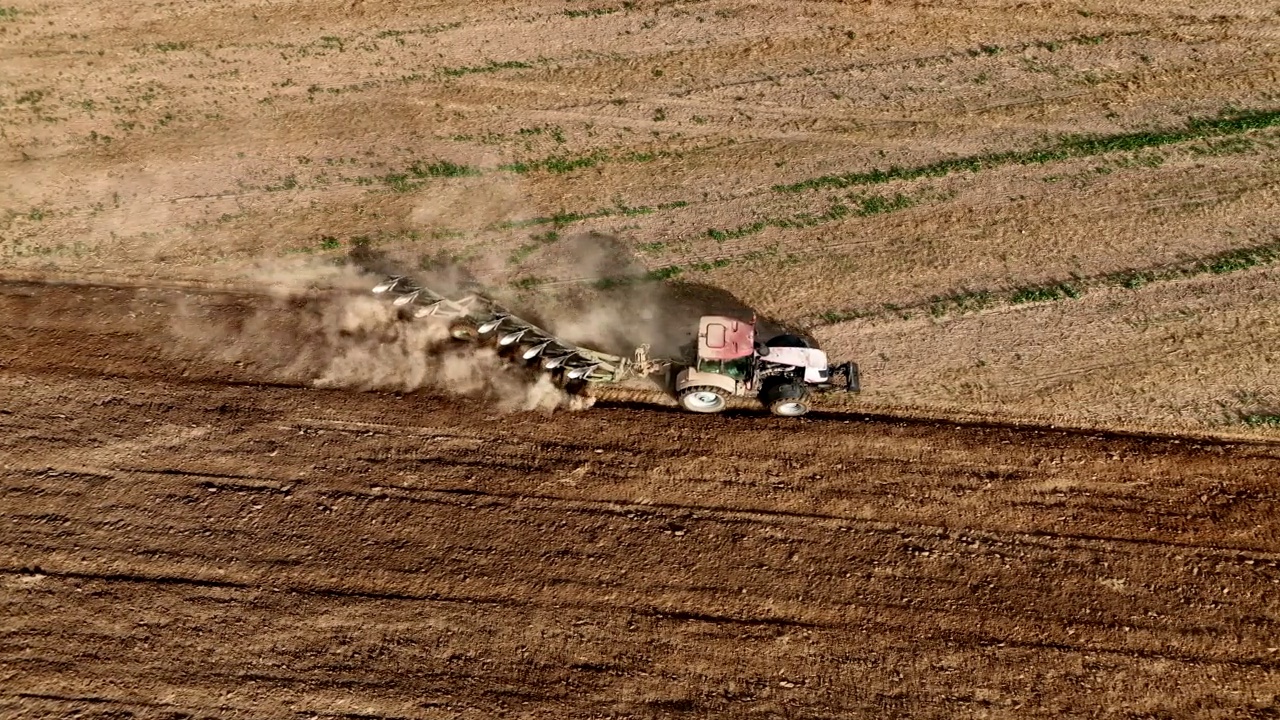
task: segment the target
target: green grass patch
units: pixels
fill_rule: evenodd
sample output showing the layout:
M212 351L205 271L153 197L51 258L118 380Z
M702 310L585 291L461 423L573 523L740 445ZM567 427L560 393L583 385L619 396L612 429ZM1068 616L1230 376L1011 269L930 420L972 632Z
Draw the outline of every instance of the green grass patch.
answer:
M984 44L966 51L969 56L973 57L998 55L1004 51L1004 49L996 45L986 45Z
M1247 138L1241 137L1228 137L1220 140L1207 140L1202 144L1189 147L1189 151L1196 155L1207 156L1216 156L1247 153L1253 150L1258 144Z
M1100 279L1099 284L1133 289L1137 289L1151 283L1208 274L1224 274L1280 262L1280 240L1230 250L1191 260L1179 265L1155 269L1129 270L1109 274Z
M1009 302L1013 304L1020 304L1032 302L1046 302L1067 299L1078 299L1083 293L1082 289L1070 283L1057 283L1053 284L1027 287L1017 289L1009 298Z
M389 29L380 31L374 36L377 38L398 38L410 35L425 35L434 34L461 27L461 22L450 23L428 26L421 28L402 30Z
M1274 262L1280 259L1280 242L1257 247L1247 248L1220 254L1208 260L1200 262L1190 268L1186 274L1197 274L1204 273L1221 274L1243 270Z
M491 61L487 65L477 66L444 67L439 69L440 74L450 77L457 77L470 74L494 72L507 69L532 69L533 65L520 61Z
M936 318L951 314L964 314L981 311L997 303L999 299L991 291L964 291L959 293L931 298L929 302L929 313Z
M740 262L748 262L771 256L776 256L779 252L779 247L775 245L765 249L759 250L732 257L724 257L691 263L687 266L674 265L657 268L640 275L602 278L593 283L594 288L604 290L648 282L658 282L677 278L690 270L703 272L707 272L733 265ZM663 245L661 242L653 245Z
M411 191L418 185L411 180L409 175L402 173L390 173L380 178L382 182L390 187L393 191L402 193Z
M263 191L271 192L275 192L291 190L298 188L299 184L296 175L291 174L281 179L277 184L265 186Z
M819 319L825 324L832 324L859 319L866 317L870 314L852 309L844 311L830 311L824 312L819 315Z
M609 290L627 287L642 283L660 282L677 278L685 272L686 268L678 265L672 265L654 269L640 275L604 277L596 280L590 285L598 290Z
M543 216L522 220L505 222L498 225L496 229L507 229L549 224L559 227L583 220L615 216L633 216L649 214L653 212L680 208L688 206L688 201L675 201L654 206L638 206L632 207L621 204L610 208L601 208L594 211L584 212L573 212L561 211L551 216Z
M686 270L682 267L677 265L673 265L655 269L650 271L644 276L646 280L655 281L661 281L675 278L682 274Z
M514 251L508 259L509 264L518 264L538 249L544 246L554 243L560 239L559 234L555 231L547 231L547 232L530 236L531 242L523 244Z
M1225 274L1280 263L1280 238L1267 242L1192 259L1175 264L1156 268L1126 270L1090 277L1076 277L1069 281L1056 281L1008 290L986 290L964 291L949 295L933 297L926 301L908 306L887 306L880 310L846 309L818 313L817 320L824 325L886 314L900 315L910 310L926 310L935 318L972 313L1003 305L1016 305L1077 299L1093 289L1116 288L1136 290L1153 283L1189 278L1209 274Z
M544 171L552 173L566 173L583 168L592 167L609 159L608 154L601 151L589 155L576 157L564 155L556 156L535 160L519 161L499 166L499 169L520 174L525 174L538 171Z
M554 125L545 125L518 129L515 135L527 138L546 134L552 138L557 144L565 144L565 135L562 127ZM501 134L493 134L497 137L501 137Z
M1240 420L1242 424L1252 427L1280 429L1280 414L1270 413L1250 413L1242 416Z
M459 177L480 175L480 171L472 167L438 159L433 162L425 163L420 161L410 165L409 172L417 178Z
M902 210L911 207L916 203L915 198L899 193L890 198L875 196L858 199L859 207L856 214L863 217Z
M608 162L640 163L662 158L678 158L683 156L679 152L657 151L647 152L633 151L617 155L602 150L581 156L559 155L538 159L519 160L498 166L500 170L522 174L540 171L555 173L565 173L584 168L592 167ZM556 141L562 142L562 137Z
M939 177L958 172L975 172L1007 165L1032 165L1115 152L1134 152L1172 144L1232 135L1280 125L1280 109L1241 112L1213 118L1190 118L1182 128L1100 135L1067 135L1044 147L1027 150L993 153L948 159L911 167L892 166L888 168L812 178L795 183L774 185L773 189L778 192L791 193L831 187L840 188L930 177Z
M893 196L856 196L850 199L854 202L854 207L838 202L833 203L826 211L817 214L801 213L782 218L768 218L730 229L707 229L707 236L719 242L743 237L758 233L769 227L784 229L794 229L811 227L840 220L850 216L865 217L909 208L917 203L917 199L900 193Z
M547 282L546 279L537 277L524 277L511 282L511 285L518 290L531 290Z
M377 178L395 192L409 192L421 186L426 180L436 178L448 178L480 175L479 170L468 166L438 159L430 162L418 161L412 164L406 171L389 173ZM357 184L369 184L362 181L357 177Z
M733 264L734 260L730 258L719 258L712 261L700 262L695 263L690 266L692 269L705 272L729 266Z
M707 235L716 241L721 242L746 236L760 232L770 226L770 221L764 220L730 229L707 229Z
M620 8L592 8L579 10L565 9L562 14L571 18L578 18L597 17L611 14L619 12Z

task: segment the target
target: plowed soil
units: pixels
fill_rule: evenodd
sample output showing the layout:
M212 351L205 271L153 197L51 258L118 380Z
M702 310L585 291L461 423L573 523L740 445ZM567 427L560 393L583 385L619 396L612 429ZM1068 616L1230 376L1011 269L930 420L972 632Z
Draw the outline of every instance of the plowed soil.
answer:
M212 3L75 0L0 4L0 715L4 718L837 718L1280 717L1280 381L1280 103L1280 13L1262 0L911 1L577 0L222 0ZM459 268L564 329L632 335L691 327L664 303L673 287L812 336L837 359L861 363L865 391L793 421L742 408L714 417L690 416L643 389L601 393L590 410L529 411L559 397L497 371L490 356L426 357L414 331L377 322L366 285L298 292L357 248L411 269Z
M309 388L254 369L179 353L171 340L174 307L196 305L232 324L249 318L262 297L196 290L10 283L0 288L0 455L4 460L0 497L1 709L6 717L158 718L753 717L1269 717L1276 709L1280 580L1279 449L1274 445L919 422L826 412L798 421L742 413L706 418L650 406L603 403L582 412L510 413L451 397Z

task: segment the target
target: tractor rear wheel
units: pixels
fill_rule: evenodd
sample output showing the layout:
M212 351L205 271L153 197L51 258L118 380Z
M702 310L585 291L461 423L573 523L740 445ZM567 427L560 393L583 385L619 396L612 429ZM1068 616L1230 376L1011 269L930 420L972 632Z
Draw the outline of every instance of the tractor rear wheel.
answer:
M761 399L770 410L772 414L785 417L798 417L807 413L810 409L810 392L805 386L797 382L775 384L766 388Z
M698 413L717 413L727 408L727 399L728 393L723 389L711 386L694 386L682 390L679 394L679 402L685 410Z

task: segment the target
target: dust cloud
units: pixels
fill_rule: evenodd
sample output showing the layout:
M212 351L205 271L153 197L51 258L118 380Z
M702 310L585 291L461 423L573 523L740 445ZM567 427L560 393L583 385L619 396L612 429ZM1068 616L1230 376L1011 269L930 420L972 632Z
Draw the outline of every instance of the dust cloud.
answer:
M563 280L524 292L492 269L504 264L483 256L463 266L445 254L409 260L361 245L337 262L312 258L263 262L243 275L252 309L230 313L190 302L174 314L173 329L179 343L198 356L247 367L257 375L319 387L408 392L419 390L472 398L506 411L550 411L590 407L592 399L566 391L538 367L510 361L491 346L453 340L448 322L428 317L410 319L384 297L372 295L371 288L389 275L405 275L449 298L476 290L569 343L628 358L639 346L648 346L652 358L679 360L691 357L700 315L723 314L747 320L756 317L765 333L772 322L724 290L691 283L655 282L630 249L610 235L589 232L559 239L538 260ZM636 378L634 384L668 392L663 376Z
M384 277L357 266L308 261L263 263L250 271L243 283L257 306L238 314L192 302L183 303L170 324L180 351L246 367L282 382L301 382L317 387L406 392L424 390L474 399L502 411L538 411L572 410L590 407L591 399L566 393L549 376L512 365L493 349L452 340L447 322L427 317L406 322L395 305L370 293L370 288Z
M571 279L515 300L540 319L544 327L569 341L624 356L640 345L649 345L652 356L670 358L686 357L693 352L699 318L704 315L725 315L747 321L755 318L762 338L783 333L804 334L760 314L747 303L721 288L677 280L657 281L637 259L633 250L613 235L589 232L561 239L539 259L550 274Z

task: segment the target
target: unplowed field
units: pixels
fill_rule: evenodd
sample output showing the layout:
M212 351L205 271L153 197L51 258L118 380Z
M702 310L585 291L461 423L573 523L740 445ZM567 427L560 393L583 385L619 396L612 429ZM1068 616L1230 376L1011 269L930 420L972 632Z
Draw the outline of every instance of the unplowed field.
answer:
M661 282L691 282L722 289L763 315L808 331L839 357L858 360L868 375L862 409L1057 424L1277 436L1280 425L1279 286L1280 14L1261 0L1042 3L677 0L507 2L227 1L210 4L54 0L2 8L0 20L1 267L25 275L226 279L253 261L329 259L366 243L405 261L454 259L492 286L538 301Z
M9 0L0 18L0 717L26 718L1275 717L1280 714L1280 444L1280 193L1280 13L1260 0L1044 3L679 0L508 2ZM835 357L862 365L865 392L792 421L745 410L695 417L638 388L605 392L591 409L540 411L560 397L503 370L485 353L422 354L422 333L386 322L357 278L330 262L357 250L408 269L460 268L559 330L625 343L679 335L700 310L736 309L813 336Z

